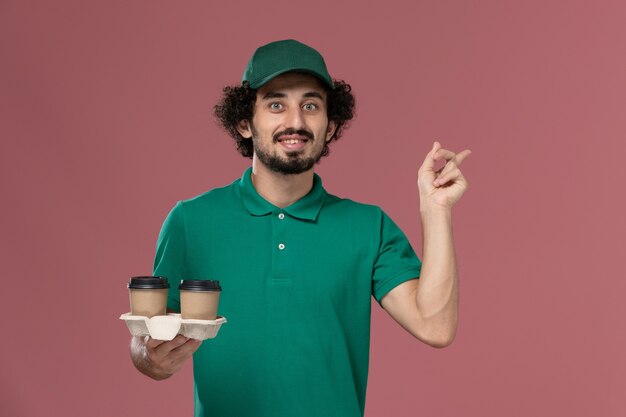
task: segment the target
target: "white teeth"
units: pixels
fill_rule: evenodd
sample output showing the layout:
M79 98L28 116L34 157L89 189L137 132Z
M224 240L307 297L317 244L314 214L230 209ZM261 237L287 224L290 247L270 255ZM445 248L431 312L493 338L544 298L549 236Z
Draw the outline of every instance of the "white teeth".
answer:
M301 140L293 139L291 140L283 140L284 143L293 144L291 145L296 144L302 142Z

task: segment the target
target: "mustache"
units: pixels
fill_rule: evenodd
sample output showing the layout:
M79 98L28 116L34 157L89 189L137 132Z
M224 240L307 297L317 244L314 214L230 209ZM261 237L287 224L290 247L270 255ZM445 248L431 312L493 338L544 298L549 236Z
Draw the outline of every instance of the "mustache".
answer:
M273 136L273 142L277 142L279 137L285 135L299 135L305 137L310 140L313 140L314 136L311 132L302 129L298 130L290 128L280 132L278 132L274 135Z

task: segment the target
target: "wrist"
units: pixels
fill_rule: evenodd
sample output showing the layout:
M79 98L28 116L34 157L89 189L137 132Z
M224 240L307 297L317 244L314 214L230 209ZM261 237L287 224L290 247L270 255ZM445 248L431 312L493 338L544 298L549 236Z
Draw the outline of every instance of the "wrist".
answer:
M442 216L451 217L451 207L447 207L434 203L430 204L420 204L420 214L423 216Z

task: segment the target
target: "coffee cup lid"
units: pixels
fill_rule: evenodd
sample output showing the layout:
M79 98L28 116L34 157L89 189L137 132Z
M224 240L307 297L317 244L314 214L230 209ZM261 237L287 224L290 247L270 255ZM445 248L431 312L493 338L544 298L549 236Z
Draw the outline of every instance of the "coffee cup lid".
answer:
M180 290L197 291L221 291L221 287L218 280L194 280L188 279L186 280L181 280L179 287Z
M164 289L171 288L167 278L163 277L155 276L136 276L131 278L128 284L128 289Z

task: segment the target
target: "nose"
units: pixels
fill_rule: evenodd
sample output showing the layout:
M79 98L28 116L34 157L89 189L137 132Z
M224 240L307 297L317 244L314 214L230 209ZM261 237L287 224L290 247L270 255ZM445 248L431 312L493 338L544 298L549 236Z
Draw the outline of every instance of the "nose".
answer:
M292 106L287 113L287 121L286 119L287 126L285 127L292 128L298 130L305 128L304 118L302 113L302 109L298 106Z

